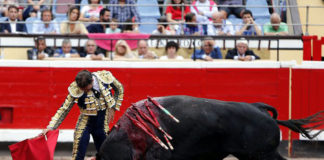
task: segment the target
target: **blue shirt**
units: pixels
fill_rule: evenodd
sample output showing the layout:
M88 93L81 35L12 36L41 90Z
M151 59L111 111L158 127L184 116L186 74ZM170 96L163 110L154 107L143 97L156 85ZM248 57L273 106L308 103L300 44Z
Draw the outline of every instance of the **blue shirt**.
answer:
M48 27L46 29L45 24L43 21L38 20L34 22L33 27L32 33L45 34L43 33L47 34L45 33L50 33L54 32L58 34L60 33L60 29L58 23L55 22L57 21L52 21L50 22Z
M241 34L243 35L247 35L248 36L253 35L257 35L256 31L253 25L249 25L251 26L248 26L246 30ZM236 31L240 31L243 26L244 28L244 25L246 24L242 23L236 27ZM255 24L260 30L261 31L262 31L261 27L257 24Z
M193 59L204 59L205 55L206 57L207 55L203 49L199 50L195 50L193 55L190 57ZM214 59L222 59L222 55L219 47L215 47L212 51L208 56L212 57Z
M123 7L119 5L120 6L113 6L109 7L111 14L111 18L119 19L117 20L120 22L126 22L127 19L135 17L135 21L138 22L140 22L140 18L137 9L137 7L133 6L123 6ZM125 0L125 4L129 4L133 5L135 4L134 0ZM119 0L110 0L110 4L119 4Z
M105 33L105 32L103 28L102 24L92 24L88 26L87 29L89 33Z
M56 49L55 52L56 53L60 54L58 56L56 55L53 57L60 57L64 58L65 57L65 53L64 55L62 48L58 48L60 49ZM72 48L69 53L74 54L78 54L78 52L74 49Z
M197 31L199 34L200 35L204 35L204 31L202 26L200 25L193 26L191 25L184 24L183 27L183 34L186 35L192 35L196 33ZM177 34L180 35L181 33L181 28L180 28L177 30Z

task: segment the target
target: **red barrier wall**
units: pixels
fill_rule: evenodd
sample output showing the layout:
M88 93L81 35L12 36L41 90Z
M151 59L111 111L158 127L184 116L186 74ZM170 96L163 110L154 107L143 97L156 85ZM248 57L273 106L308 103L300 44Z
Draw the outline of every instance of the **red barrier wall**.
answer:
M277 108L279 115L279 119L285 120L288 119L289 91L289 68L181 68L87 68L91 71L95 71L104 69L111 71L118 80L124 85L125 93L124 101L120 112L117 113L115 119L116 121L130 104L139 100L146 98L147 95L154 96L181 95L186 95L230 101L255 102L264 102ZM12 121L0 121L0 128L9 128L16 129L25 128L30 129L41 128L45 128L53 115L64 100L68 92L67 88L81 68L30 67L0 67L0 112L8 113L12 112ZM320 83L324 76L324 70L304 69L293 69L293 82L292 86L293 90L292 97L293 95L293 118L301 118L314 113L322 109L320 100L322 97L321 91L324 90L324 83ZM73 129L79 114L78 108L76 104L62 124L59 128L66 129ZM283 139L287 139L287 129L283 128ZM293 138L298 138L296 134Z

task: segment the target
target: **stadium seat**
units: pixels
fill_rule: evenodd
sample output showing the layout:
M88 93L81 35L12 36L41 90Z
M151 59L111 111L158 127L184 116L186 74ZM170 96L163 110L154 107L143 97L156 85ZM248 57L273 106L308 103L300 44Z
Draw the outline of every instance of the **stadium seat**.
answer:
M61 4L65 4L69 3L70 4L74 4L75 2L75 0L53 0L53 6L52 11L55 18L62 18L67 17L67 12L68 10L70 5L58 5Z
M161 17L159 9L157 0L137 0L137 4L139 5L138 8L138 12L140 17L143 18L156 18L156 19ZM142 5L148 5L146 6L140 6Z
M270 12L269 14L268 4L266 0L247 0L246 3L246 8L252 12L253 13L253 17L256 19L261 18L270 18ZM265 6L266 7L261 7L261 6Z
M34 22L40 20L38 18L34 17L30 17L25 20L26 23L27 33L32 33L33 27Z
M139 27L140 34L141 33L145 33L150 34L157 28L157 25L155 25L158 23L157 20L158 19L152 18L142 18L141 21L142 23L157 23L156 24L152 24L141 24Z
M0 22L6 21L7 19L7 17L0 17Z
M231 14L228 18L228 21L232 22L232 23L234 27L235 29L237 25L242 23L242 19L240 18L236 18L236 16L232 15Z

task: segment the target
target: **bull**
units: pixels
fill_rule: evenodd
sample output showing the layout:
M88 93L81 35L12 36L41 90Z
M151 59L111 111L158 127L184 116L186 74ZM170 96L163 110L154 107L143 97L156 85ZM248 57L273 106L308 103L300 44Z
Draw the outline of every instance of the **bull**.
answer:
M179 119L180 123L177 123L155 106L152 110L161 126L172 138L171 142L174 149L166 149L162 147L150 136L132 122L126 114L131 115L130 107L112 129L103 144L97 156L97 160L220 160L231 154L240 160L283 160L286 159L278 153L277 148L280 142L280 130L278 124L289 128L295 132L301 133L302 135L311 139L317 136L321 131L314 135L310 135L309 132L320 123L324 121L324 119L321 115L322 111L304 119L282 121L277 119L277 112L275 108L263 103L254 103L228 102L211 99L198 98L186 96L170 96L166 97L154 98L171 113ZM145 99L134 104L138 110L148 115L148 112L144 105ZM146 123L162 141L163 137L163 133L157 130L151 123ZM309 124L314 124L313 126L303 127ZM149 102L152 106L152 102Z

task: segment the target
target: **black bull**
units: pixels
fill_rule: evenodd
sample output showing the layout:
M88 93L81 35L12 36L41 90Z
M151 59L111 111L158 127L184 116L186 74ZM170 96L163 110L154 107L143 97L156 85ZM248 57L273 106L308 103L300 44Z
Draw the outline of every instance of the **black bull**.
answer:
M278 124L285 126L310 138L314 137L308 134L313 127L306 128L302 126L312 123L320 123L324 121L321 115L323 111L304 119L283 121L277 120L277 111L272 107L262 103L247 103L229 102L185 96L156 97L157 101L179 119L181 123L177 123L159 109L153 106L153 111L157 116L157 118L163 129L173 137L171 142L175 150L167 150L163 148L142 130L133 124L125 114L121 117L115 126L111 131L101 147L100 151L97 155L97 159L112 160L135 160L139 159L148 160L216 160L222 159L231 154L241 160L276 160L285 159L277 152L277 148L280 142L280 132ZM143 100L136 103L137 108L149 115L147 110L144 105ZM157 130L154 126L150 125L161 140L165 141L161 132ZM130 108L124 113L131 113ZM268 111L272 111L272 118L271 116Z

